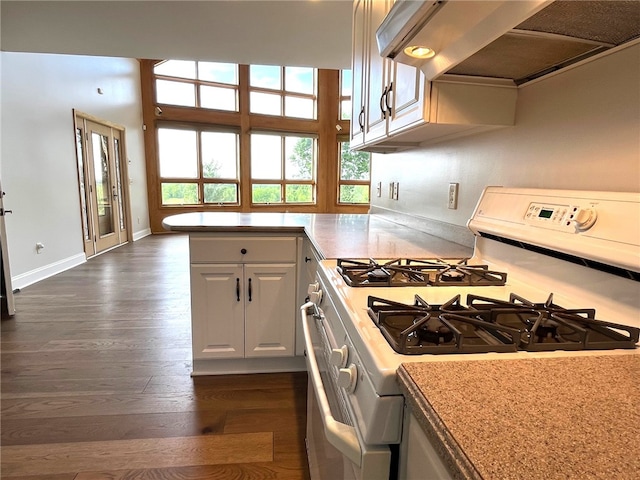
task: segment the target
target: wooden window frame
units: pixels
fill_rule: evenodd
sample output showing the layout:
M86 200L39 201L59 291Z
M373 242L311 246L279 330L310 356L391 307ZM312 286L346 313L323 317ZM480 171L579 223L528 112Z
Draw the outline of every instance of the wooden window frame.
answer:
M166 231L162 226L162 219L174 214L198 211L267 212L318 213L367 213L370 205L338 204L338 139L342 132L350 132L350 121L339 119L340 83L340 70L317 69L317 119L311 120L249 113L249 65L238 65L238 112L160 104L155 103L155 78L152 67L161 60L140 60L143 123L147 177L147 190L151 231L159 234ZM188 125L206 125L212 128L237 128L240 133L239 145L240 179L240 201L238 205L221 205L214 204L175 206L162 206L156 135L156 129L159 123L166 124L170 122ZM315 205L294 203L262 204L253 205L251 201L250 152L250 141L249 134L253 131L270 131L281 134L317 135L316 200Z

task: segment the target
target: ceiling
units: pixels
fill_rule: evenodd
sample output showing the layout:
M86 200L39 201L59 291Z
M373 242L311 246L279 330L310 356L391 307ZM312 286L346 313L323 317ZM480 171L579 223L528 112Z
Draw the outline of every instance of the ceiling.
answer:
M160 59L192 59L249 64L263 64L318 67L323 68L351 68L351 14L352 4L350 0L265 0L259 1L241 0L167 1L150 0L134 1L61 1L1 0L0 5L0 49L4 51L49 53Z

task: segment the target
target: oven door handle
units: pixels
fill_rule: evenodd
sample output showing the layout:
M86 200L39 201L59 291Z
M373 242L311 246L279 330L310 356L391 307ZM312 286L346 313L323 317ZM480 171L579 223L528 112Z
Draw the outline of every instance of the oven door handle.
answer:
M362 456L362 450L354 427L348 425L337 421L332 415L329 404L322 381L311 338L310 331L309 320L306 310L314 305L311 301L300 306L307 357L310 370L308 373L316 395L321 413L325 434L328 441L345 456L358 466L361 466Z

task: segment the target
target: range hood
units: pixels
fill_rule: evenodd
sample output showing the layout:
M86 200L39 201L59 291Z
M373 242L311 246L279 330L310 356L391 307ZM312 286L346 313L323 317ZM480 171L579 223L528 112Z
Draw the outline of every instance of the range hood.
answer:
M397 0L376 32L378 47L381 56L419 67L430 81L444 74L512 80L514 84L519 85L640 37L640 1L601 0L597 1L575 0ZM435 50L435 56L421 60L409 56L404 50L411 46L424 46Z

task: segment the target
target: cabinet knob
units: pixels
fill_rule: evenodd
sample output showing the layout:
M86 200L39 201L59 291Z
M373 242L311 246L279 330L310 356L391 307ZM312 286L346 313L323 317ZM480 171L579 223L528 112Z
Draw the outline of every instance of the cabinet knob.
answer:
M241 254L243 254L243 255L247 253L247 249L243 248L241 250Z
M305 257L305 263L307 263L311 262L311 258L309 257Z

